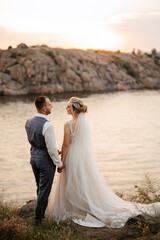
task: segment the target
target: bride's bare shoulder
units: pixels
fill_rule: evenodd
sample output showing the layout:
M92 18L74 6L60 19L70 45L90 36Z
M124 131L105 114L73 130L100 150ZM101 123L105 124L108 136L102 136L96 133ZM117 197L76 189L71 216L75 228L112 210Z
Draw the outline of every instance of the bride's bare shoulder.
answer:
M66 123L65 121L64 127L68 126L66 127L68 127L69 125L69 121L67 121Z
M69 121L67 121L64 125L64 130L69 130Z

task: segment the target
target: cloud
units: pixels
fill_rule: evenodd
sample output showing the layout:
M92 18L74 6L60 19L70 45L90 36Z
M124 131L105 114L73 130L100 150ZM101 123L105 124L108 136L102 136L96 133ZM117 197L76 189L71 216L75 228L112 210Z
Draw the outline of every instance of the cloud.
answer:
M148 51L152 48L156 48L160 51L160 45L159 41L160 37L160 33L159 29L160 25L160 12L151 12L147 13L143 13L139 14L135 13L130 13L118 15L114 16L106 21L106 26L111 28L112 30L121 35L123 39L122 48L123 49L130 49L136 48L140 49L144 51Z
M141 20L146 19L150 20L156 18L160 19L160 12L155 12L139 13L130 12L128 13L123 13L116 15L114 15L108 18L106 22L107 25L122 24L126 22L126 21L135 20Z
M134 14L132 13L124 13L126 14L122 14L114 15L108 18L106 22L107 25L122 24L124 20L125 19L129 19L133 18Z

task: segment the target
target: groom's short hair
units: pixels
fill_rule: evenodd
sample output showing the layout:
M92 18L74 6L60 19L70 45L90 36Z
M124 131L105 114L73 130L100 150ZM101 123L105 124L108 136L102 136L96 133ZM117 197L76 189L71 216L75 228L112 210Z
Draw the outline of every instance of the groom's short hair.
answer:
M49 98L46 96L40 96L36 97L35 101L35 105L38 111L39 110L40 110L45 106L46 102L46 98Z

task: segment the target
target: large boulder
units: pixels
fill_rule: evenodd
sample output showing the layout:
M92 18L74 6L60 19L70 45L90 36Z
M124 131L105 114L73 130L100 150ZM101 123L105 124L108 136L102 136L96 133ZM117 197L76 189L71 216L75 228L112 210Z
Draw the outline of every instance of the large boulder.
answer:
M24 205L21 207L19 211L19 215L25 217L30 217L35 216L36 206L36 200L31 200L29 201Z

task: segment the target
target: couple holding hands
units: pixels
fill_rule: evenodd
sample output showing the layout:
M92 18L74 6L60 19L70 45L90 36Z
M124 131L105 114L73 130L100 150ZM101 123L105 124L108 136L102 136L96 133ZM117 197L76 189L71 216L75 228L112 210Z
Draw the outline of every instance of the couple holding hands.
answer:
M48 97L44 96L40 96L35 99L35 104L37 111L36 116L28 120L27 121L25 126L29 142L31 146L30 152L31 156L30 162L33 170L37 186L37 202L35 222L37 224L41 223L45 215L49 217L53 217L57 222L67 220L71 220L80 225L88 227L101 227L118 228L124 226L128 219L146 213L150 215L155 215L160 212L160 203L144 204L133 202L125 201L112 192L107 185L97 169L92 148L91 138L88 121L86 115L87 107L81 99L76 97L70 98L66 107L67 113L71 115L72 119L64 124L64 137L61 151L57 151L54 132L54 128L51 122L48 122L47 115L51 113L52 105ZM57 165L58 169L59 175L55 185L52 190L52 185Z

